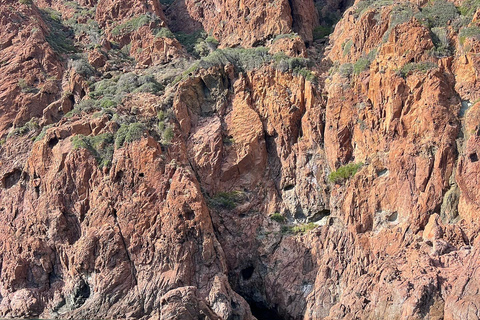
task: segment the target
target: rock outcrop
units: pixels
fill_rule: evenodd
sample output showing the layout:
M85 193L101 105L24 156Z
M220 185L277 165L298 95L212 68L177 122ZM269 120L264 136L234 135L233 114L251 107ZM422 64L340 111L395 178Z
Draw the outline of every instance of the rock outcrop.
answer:
M479 21L471 1L437 2L314 1L135 1L0 1L0 255L0 316L5 318L120 319L477 319L480 315L479 232L480 108L477 77ZM313 39L314 30L347 9L328 39ZM440 2L442 15L428 16ZM208 45L207 50L191 50Z

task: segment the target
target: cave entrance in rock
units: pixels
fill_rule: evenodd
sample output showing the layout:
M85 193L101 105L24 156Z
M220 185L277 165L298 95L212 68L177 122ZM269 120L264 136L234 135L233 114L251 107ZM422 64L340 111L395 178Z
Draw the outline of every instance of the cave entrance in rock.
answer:
M250 306L253 316L257 318L257 320L287 320L283 317L279 314L275 309L270 308L266 305L264 303L260 302L251 301L247 300Z

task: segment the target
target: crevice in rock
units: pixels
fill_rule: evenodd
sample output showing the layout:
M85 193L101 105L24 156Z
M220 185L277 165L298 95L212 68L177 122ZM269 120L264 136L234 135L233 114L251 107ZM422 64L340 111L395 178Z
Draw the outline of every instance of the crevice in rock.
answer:
M127 259L131 266L131 271L132 277L134 281L134 285L138 285L138 280L136 275L137 271L133 261L128 250L127 244L122 232L121 227L118 221L116 208L115 210L114 208L112 212L115 222L115 223L119 231L119 234L124 248L127 258Z
M21 177L22 172L18 169L14 169L14 170L10 172L5 174L2 179L2 186L6 189L8 189L12 187L16 184L17 184Z
M393 212L389 215L387 217L387 221L390 222L395 222L398 218L398 213L399 212L395 211Z
M308 218L307 222L316 222L321 220L326 217L330 216L331 212L329 209L324 209L320 211L315 213L314 215Z
M85 302L90 296L91 291L89 286L87 282L83 279L81 279L75 286L72 293L73 307L74 309L78 308L84 304Z
M257 319L258 320L283 320L286 318L281 317L275 309L270 308L263 303L260 302L250 301L247 300L250 306L252 313Z
M475 153L471 153L469 156L470 161L473 163L478 161L479 160L478 157L477 153L473 152Z
M252 276L255 269L254 266L250 266L241 270L241 275L243 280L249 280Z
M58 144L59 141L57 137L54 137L48 141L48 144L49 148L53 148L54 146Z
M280 158L278 154L276 145L275 136L270 136L265 133L265 138L267 155L268 167L271 179L274 181L276 188L278 196L281 197L280 187L281 177L281 167L282 169Z

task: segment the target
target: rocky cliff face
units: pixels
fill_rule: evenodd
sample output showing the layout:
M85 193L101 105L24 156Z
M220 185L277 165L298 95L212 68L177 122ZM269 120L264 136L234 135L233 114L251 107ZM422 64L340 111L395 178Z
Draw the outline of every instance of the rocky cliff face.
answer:
M0 316L5 318L124 319L480 319L479 228L479 95L477 74L480 28L476 1L305 1L122 1L0 0L0 214Z

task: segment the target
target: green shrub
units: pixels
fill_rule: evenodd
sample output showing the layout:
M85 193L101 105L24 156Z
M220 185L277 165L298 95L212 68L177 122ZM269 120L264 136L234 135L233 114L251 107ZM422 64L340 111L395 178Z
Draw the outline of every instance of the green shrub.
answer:
M58 53L71 53L76 51L72 40L74 36L73 30L64 25L62 21L60 13L49 8L39 10L43 19L47 25L49 30L46 36L47 41L54 51Z
M30 132L38 130L40 127L38 123L38 119L36 118L32 118L26 123L21 127L18 127L13 130L7 135L7 139L8 139L13 136L21 136L25 135Z
M89 96L94 106L105 108L113 107L120 103L127 94L134 92L147 92L157 94L164 89L162 85L157 82L153 76L149 75L145 75L139 76L133 73L126 73L117 78L101 80L91 85Z
M155 32L155 37L162 38L175 38L175 36L168 28L164 27L163 27L159 29Z
M459 8L458 7L459 12L461 15L469 17L471 19L479 7L480 9L480 0L464 0Z
M281 39L293 39L298 37L300 36L296 33L291 33L287 34L280 34L274 37L273 42L275 42Z
M210 199L209 204L217 208L232 210L236 208L237 204L243 200L244 198L244 193L240 191L233 191L229 192L222 192L218 193Z
M477 26L472 26L470 27L466 27L461 29L459 33L459 38L460 44L464 44L466 39L469 38L479 38L480 36L480 28Z
M107 98L105 98L100 101L100 107L104 109L111 108L111 107L115 107L117 104L116 102L111 100Z
M410 73L419 72L425 73L426 72L438 66L435 63L427 61L424 62L420 62L416 63L412 62L413 63L408 63L402 67L399 71L399 74L404 78L406 78Z
M214 37L212 36L208 36L205 40L205 42L213 45L217 46L219 45L219 41Z
M363 166L363 163L359 162L361 163L352 163L339 167L337 170L330 173L328 178L330 182L338 183L348 179L355 175L359 169Z
M100 168L104 167L108 167L111 165L111 161L113 157L114 147L113 145L114 141L114 135L111 133L106 133L95 136L76 135L71 138L72 146L76 149L82 148L88 150L95 158Z
M313 37L314 41L317 40L323 39L325 38L332 33L333 30L331 26L324 26L320 25L322 26L317 26L313 31Z
M357 18L363 15L367 10L372 9L376 9L393 4L393 0L364 0L358 2L355 7L354 14Z
M341 76L347 78L351 76L353 72L353 68L354 68L352 64L350 63L346 63L341 65L340 65L338 70Z
M283 226L280 231L284 234L291 234L302 235L306 233L311 230L315 229L317 226L315 223L311 222L311 223L295 225L296 226Z
M204 40L207 36L207 35L204 30L199 30L192 33L184 33L182 32L174 33L176 39L184 46L188 53L195 55L197 54L195 50L195 48L196 44Z
M31 93L35 94L38 93L39 90L36 88L27 84L26 80L24 78L20 78L18 81L18 85L23 93Z
M433 43L434 43L435 47L434 51L432 52L434 56L438 57L442 57L449 56L452 54L452 50L450 49L450 45L449 41L448 32L447 28L441 28L437 27L431 29L431 35Z
M157 119L160 121L164 121L166 116L165 117L165 112L163 110L159 110L157 113Z
M34 141L36 142L41 140L45 137L46 133L47 130L53 126L53 124L49 124L51 125L48 125L42 128L41 132L39 134L35 139Z
M371 63L369 59L365 57L362 57L357 60L357 61L353 66L353 73L357 75L358 75L365 70L366 70L369 68L370 64Z
M116 134L115 139L115 144L116 148L120 148L126 143L130 143L141 138L146 129L142 123L132 123L130 124L123 124L119 129Z
M164 131L162 136L164 145L165 144L170 144L174 136L174 132L172 127L169 125Z
M72 61L72 66L75 71L79 74L86 78L93 76L95 73L95 69L90 65L86 59L82 58L75 60Z
M383 42L387 41L393 29L397 26L404 23L409 22L413 18L414 14L414 9L419 10L414 8L413 4L409 2L403 2L394 6L390 15L389 28L385 33L383 37Z
M239 72L245 72L254 69L258 69L265 65L270 64L276 69L282 72L288 72L305 77L308 81L315 81L316 78L313 72L309 69L313 66L313 62L309 59L298 57L289 57L283 53L279 53L272 56L267 48L261 47L249 48L251 49L237 48L231 48L219 49L212 52L207 56L202 58L179 76L175 79L175 83L186 77L200 68L207 69L216 66L224 66L232 63Z
M129 20L121 24L116 26L112 29L111 34L114 36L119 36L127 34L137 30L141 27L148 24L153 21L157 19L159 19L154 16L149 14L144 14L132 18Z
M19 2L20 4L31 5L33 4L33 0L19 0Z
M279 213L277 212L275 213L270 216L271 220L275 221L279 223L284 223L286 222L286 218L282 215Z
M457 9L453 3L446 0L435 0L431 1L426 7L422 8L421 12L416 15L417 19L424 24L430 28L439 27L446 27L450 21L451 23L458 18L459 14Z
M344 56L345 56L350 53L353 43L352 39L347 41L342 44L343 57Z

